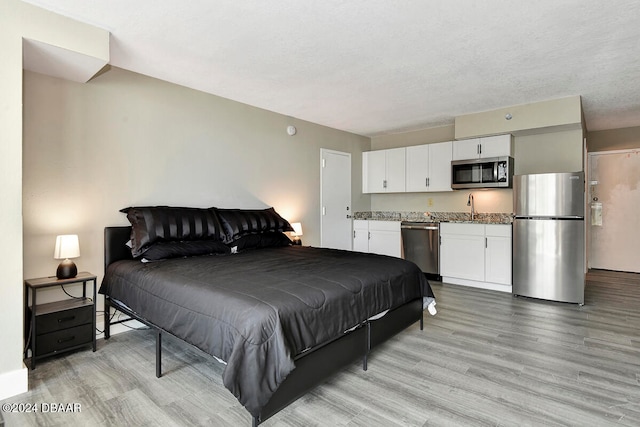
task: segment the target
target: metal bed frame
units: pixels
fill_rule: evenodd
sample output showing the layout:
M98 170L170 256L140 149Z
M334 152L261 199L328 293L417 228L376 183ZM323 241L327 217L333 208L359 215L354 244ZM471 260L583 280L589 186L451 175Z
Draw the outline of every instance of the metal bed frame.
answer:
M364 322L355 329L332 341L294 358L295 368L286 378L257 417L253 417L252 424L255 427L327 379L335 373L356 360L362 357L363 369L367 370L369 352L375 347L416 322L420 321L420 330L423 330L423 308L421 299L416 299L389 312L380 319ZM156 377L161 378L162 335L166 333L185 343L182 339L159 327L146 319L142 318L127 307L104 294L105 324L104 328L105 340L110 339L110 326L136 319L156 332ZM106 227L104 235L105 261L105 272L108 265L118 260L132 259L131 252L125 244L130 238L131 226L121 226L117 227ZM113 321L111 315L111 307L130 317Z

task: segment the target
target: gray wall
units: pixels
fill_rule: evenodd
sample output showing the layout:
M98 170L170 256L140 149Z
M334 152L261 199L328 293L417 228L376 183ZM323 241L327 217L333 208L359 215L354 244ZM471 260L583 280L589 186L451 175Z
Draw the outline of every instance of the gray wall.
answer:
M454 140L455 129L453 125L449 125L416 131L401 133L382 135L373 137L371 143L371 149L373 150L411 146Z
M515 136L515 174L522 174L556 172L571 172L584 170L583 147L583 133L581 129Z
M107 63L109 56L109 32L44 10L18 0L1 0L0 5L0 49L2 56L0 67L0 172L0 194L2 198L2 208L0 212L0 222L3 226L3 237L0 242L0 340L2 347L0 354L0 399L27 391L28 372L23 362L24 335L23 330L24 309L23 294L23 247L22 192L23 100L23 45L26 39L50 44L60 51L75 57L91 58L91 63Z
M370 198L361 194L361 153L371 146L368 138L309 123L116 68L111 69L85 85L25 71L24 97L23 198L24 233L24 277L52 276L58 262L52 258L56 234L78 233L82 256L75 261L80 270L89 270L101 276L103 269L102 233L105 226L127 224L126 217L117 210L132 205L170 205L236 207L254 208L273 206L288 220L303 222L305 244L319 245L320 147L352 153L353 209L369 210ZM299 131L294 137L286 133L287 125L295 125Z
M589 132L587 134L587 150L590 152L620 150L640 148L640 127L627 128Z

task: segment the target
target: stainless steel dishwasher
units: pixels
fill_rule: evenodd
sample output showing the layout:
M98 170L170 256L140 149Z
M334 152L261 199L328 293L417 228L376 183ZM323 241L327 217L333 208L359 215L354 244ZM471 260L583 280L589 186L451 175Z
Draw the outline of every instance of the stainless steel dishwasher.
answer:
M413 262L425 273L431 275L440 276L439 269L439 248L440 244L439 237L439 223L407 222L401 222L401 232L404 255L405 259Z

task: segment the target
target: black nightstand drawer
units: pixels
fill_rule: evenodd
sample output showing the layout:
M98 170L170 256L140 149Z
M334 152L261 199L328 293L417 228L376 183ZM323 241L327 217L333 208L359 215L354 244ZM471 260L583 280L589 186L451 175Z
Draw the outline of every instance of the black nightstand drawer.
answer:
M73 347L85 344L87 345L92 344L93 336L93 323L87 324L46 334L40 335L36 337L36 356L39 356L67 349Z
M77 299L79 300L69 300L41 305L37 307L36 324L37 335L40 335L85 324L93 322L93 304L88 300Z

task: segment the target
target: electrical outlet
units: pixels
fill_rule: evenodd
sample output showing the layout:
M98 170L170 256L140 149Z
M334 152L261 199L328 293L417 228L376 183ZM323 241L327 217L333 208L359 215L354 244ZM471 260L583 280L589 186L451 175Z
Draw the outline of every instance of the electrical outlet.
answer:
M432 198L428 198L428 206L431 207L433 206L433 200Z

